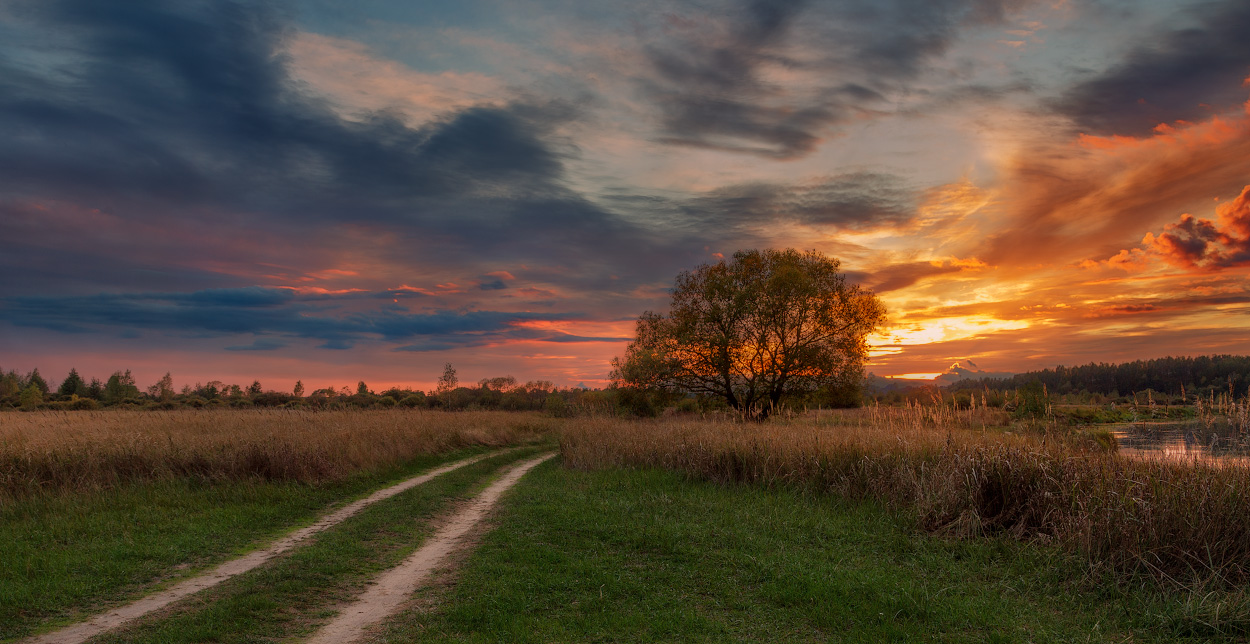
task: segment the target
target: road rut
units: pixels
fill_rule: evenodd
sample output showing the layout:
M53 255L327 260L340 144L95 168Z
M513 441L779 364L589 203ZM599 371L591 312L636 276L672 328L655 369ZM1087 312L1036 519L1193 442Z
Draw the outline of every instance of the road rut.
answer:
M380 621L397 610L453 551L458 541L472 530L494 506L502 494L532 468L553 457L555 453L549 453L524 462L514 467L474 498L466 508L452 517L420 548L400 564L380 575L356 601L342 610L339 615L315 634L306 644L345 644L359 639L367 627Z
M385 488L325 515L309 526L300 529L276 541L267 547L226 562L205 573L178 583L165 590L142 598L126 605L95 616L83 622L41 635L22 640L18 644L80 644L95 636L169 605L186 597L253 569L300 544L312 536L333 526L358 513L370 505L394 496L441 475L503 452L496 451L451 463Z

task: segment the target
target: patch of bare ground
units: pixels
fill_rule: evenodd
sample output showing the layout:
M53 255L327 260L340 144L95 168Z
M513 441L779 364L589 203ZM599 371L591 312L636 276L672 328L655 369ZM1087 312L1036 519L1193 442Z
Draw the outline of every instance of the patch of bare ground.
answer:
M443 562L432 570L423 584L419 586L409 600L398 606L389 619L366 628L364 636L359 641L363 644L379 644L390 641L387 637L388 623L398 616L408 614L417 614L424 615L433 613L441 607L459 579L459 572L473 552L477 550L485 535L499 527L492 513L474 530L465 535L448 554Z

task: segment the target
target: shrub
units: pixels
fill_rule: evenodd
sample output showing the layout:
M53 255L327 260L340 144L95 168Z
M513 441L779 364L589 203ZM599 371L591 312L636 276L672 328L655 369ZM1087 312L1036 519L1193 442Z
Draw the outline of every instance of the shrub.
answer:
M414 393L404 397L398 403L400 406L408 408L425 407L427 404L426 397L424 394Z
M70 402L69 408L73 410L81 410L85 411L96 410L100 408L100 406L98 402L89 398L78 398Z
M560 395L553 393L546 398L543 406L545 411L553 417L562 418L573 416L573 410Z

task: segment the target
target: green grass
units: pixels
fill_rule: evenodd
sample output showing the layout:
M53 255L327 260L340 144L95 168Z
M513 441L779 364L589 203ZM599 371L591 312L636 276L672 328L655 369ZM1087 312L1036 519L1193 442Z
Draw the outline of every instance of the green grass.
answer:
M432 533L431 518L451 511L456 502L477 494L502 467L532 455L544 448L532 447L489 458L444 475L375 505L316 536L311 544L196 596L192 601L154 617L147 617L123 629L98 637L94 642L178 644L184 642L216 642L225 643L264 642L296 636L307 636L333 615L333 608L351 600L372 578L404 560Z
M0 507L0 603L0 641L25 635L37 627L69 623L113 605L123 604L175 579L179 579L266 543L294 528L310 523L332 504L348 501L443 463L486 451L476 448L415 459L401 466L354 476L340 482L314 486L290 482L202 482L178 480L134 484L103 492L32 498Z
M1188 634L1200 641L1216 632L1202 626L1202 608L1183 608L1181 600L1092 581L1080 564L1055 551L1007 540L952 540L927 536L877 506L804 496L795 492L697 482L659 471L572 471L549 462L535 470L511 492L493 530L459 572L459 580L430 608L413 608L389 621L378 642L998 642L1173 641Z

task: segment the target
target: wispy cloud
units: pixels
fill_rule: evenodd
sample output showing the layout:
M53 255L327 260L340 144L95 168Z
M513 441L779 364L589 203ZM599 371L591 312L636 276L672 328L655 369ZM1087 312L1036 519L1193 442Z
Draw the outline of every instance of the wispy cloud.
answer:
M346 349L359 342L381 342L399 350L430 350L433 346L462 347L517 341L556 342L587 342L620 341L619 337L585 337L554 329L538 329L525 323L577 320L587 317L576 313L430 310L415 312L396 307L360 308L358 295L303 297L288 289L251 287L235 289L218 289L189 293L141 293L82 296L21 296L2 299L0 319L15 325L73 332L113 333L142 331L174 336L211 337L258 336L252 344L224 347L233 351L277 350L296 338L320 340L325 348Z

